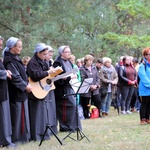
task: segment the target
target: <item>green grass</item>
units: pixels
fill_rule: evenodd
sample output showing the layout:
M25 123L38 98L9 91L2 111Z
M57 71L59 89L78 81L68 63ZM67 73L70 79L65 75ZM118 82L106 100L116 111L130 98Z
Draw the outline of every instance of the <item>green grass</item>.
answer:
M32 142L22 145L18 145L18 146L17 150L56 150L107 150L149 150L150 148L150 125L140 125L139 117L139 113L134 113L130 115L118 115L116 111L112 108L111 107L110 115L104 118L92 119L82 120L83 133L85 134L90 141L90 143L85 137L81 140L79 141L75 141L67 137L63 142L63 145L60 145L60 144L54 136L52 136L50 140L46 141L43 141L42 145L39 148L39 142ZM58 137L62 140L68 133L58 133ZM70 136L74 138L76 140L77 138L77 133L72 133Z

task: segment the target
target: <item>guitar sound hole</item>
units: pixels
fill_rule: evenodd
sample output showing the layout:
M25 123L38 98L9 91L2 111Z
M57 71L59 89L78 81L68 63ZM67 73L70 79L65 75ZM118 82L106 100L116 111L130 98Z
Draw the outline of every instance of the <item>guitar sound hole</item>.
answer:
M46 82L49 86L51 84L51 80L49 79L47 79Z

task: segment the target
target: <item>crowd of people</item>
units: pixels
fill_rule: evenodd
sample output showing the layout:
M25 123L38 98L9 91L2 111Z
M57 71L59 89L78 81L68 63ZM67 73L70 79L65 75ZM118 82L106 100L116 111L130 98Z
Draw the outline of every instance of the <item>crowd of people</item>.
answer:
M121 109L121 114L124 115L131 114L136 109L140 116L140 125L150 124L150 78L149 74L150 70L150 48L143 49L143 58L140 65L138 59L130 56L121 56L119 61L114 67L111 58L107 57L99 58L94 63L94 55L88 54L82 58L76 60L75 56L71 54L71 50L69 46L63 45L58 48L58 54L55 60L53 59L54 49L50 46L43 43L38 43L33 50L34 54L32 57L26 56L20 58L23 43L19 38L11 37L6 41L6 45L2 52L2 58L0 61L0 115L0 146L15 147L17 143L25 143L31 141L40 141L42 138L47 124L49 124L54 132L54 133L63 132L68 132L73 131L76 127L78 121L78 127L82 130L81 120L79 115L76 111L76 105L80 105L83 109L83 115L85 119L90 118L89 109L89 104L95 106L98 110L99 118L107 117L110 113L110 108L111 104L116 105ZM87 78L91 78L93 79L88 92L79 94L75 97L75 92L70 82L76 79L80 82ZM46 86L43 85L42 80L48 77L51 79L56 67L62 67L62 72L58 75L62 75L78 67L78 72L68 74L68 75L56 80L55 82L50 83L46 81ZM46 96L39 98L32 92L34 87L31 86L30 81L35 82L43 90L47 91ZM44 136L44 140L48 140L52 134L51 131L47 131L46 135ZM4 38L0 36L0 48L2 51L2 46L4 42Z

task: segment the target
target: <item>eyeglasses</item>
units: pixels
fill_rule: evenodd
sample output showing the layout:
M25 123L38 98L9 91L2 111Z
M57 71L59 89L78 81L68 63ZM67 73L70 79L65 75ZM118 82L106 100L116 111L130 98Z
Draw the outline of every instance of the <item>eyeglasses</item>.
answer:
M72 53L69 51L65 51L67 52L62 52L65 53Z

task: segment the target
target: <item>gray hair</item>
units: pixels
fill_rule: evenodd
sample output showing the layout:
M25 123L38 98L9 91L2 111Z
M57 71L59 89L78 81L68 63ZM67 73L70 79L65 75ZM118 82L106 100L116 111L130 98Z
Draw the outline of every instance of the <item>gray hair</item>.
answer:
M106 61L107 62L113 63L112 62L111 58L107 57L103 57L103 63L105 66Z

